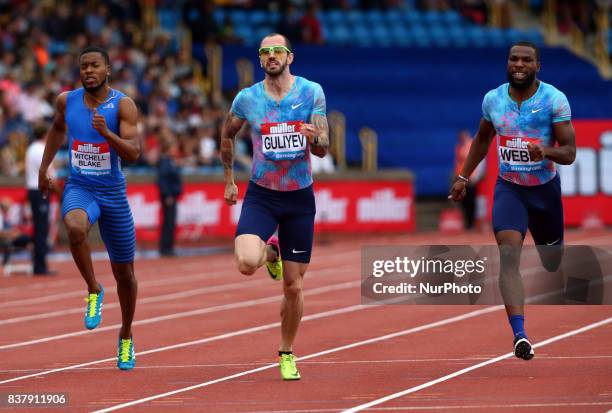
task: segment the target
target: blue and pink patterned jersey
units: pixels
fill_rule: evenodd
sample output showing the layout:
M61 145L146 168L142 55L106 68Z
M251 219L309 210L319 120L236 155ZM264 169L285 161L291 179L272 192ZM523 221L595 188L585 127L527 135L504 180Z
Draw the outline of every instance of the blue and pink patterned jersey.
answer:
M253 160L251 180L260 186L279 191L288 191L301 189L312 185L312 177L309 146L306 137L299 132L301 124L310 122L313 114L326 115L326 100L321 86L302 77L295 76L294 84L288 94L279 102L271 98L264 89L264 83L260 82L242 90L234 100L231 110L237 117L247 120L251 127L251 135L253 146Z
M545 146L554 146L555 142L553 135L553 123L571 120L571 110L566 96L552 85L540 81L538 89L532 97L522 103L520 109L517 104L509 95L509 84L505 83L499 87L490 91L485 95L482 106L483 118L493 123L496 133L498 157L499 161L499 174L502 179L521 185L530 186L543 184L554 178L556 174L555 163L547 159L539 162L531 162L527 148L528 142L539 143Z

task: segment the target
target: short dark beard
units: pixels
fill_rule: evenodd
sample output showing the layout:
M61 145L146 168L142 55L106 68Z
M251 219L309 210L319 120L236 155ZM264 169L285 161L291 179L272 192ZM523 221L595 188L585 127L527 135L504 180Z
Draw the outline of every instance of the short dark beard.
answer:
M284 64L280 64L280 62L279 61L280 68L278 72L271 72L267 70L265 66L264 65L264 70L267 75L274 78L279 76L284 72L288 65L286 61Z
M107 77L105 77L105 78L99 85L91 87L88 88L85 84L84 80L82 80L82 85L86 92L91 93L89 94L94 94L100 90L100 89L106 85L107 81Z
M533 72L529 75L521 82L516 82L512 75L511 71L507 71L507 77L509 82L511 86L512 87L518 90L525 90L529 88L534 82L536 78L536 74L537 73Z

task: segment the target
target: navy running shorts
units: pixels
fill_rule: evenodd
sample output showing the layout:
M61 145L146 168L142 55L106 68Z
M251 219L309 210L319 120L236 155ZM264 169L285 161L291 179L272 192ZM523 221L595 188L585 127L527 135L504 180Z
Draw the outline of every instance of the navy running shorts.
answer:
M520 232L524 238L528 228L534 240L536 245L559 245L563 243L564 231L563 209L561 195L560 179L558 173L554 178L545 184L533 186L526 186L515 184L498 177L495 187L492 216L494 233L505 230L515 230Z
M278 235L282 259L302 263L310 263L314 231L314 223L316 211L314 193L312 185L299 190L289 191L279 191L268 189L250 181L245 196L235 236L246 234L258 235L265 243L278 227Z
M111 262L118 263L128 263L134 261L135 249L135 230L133 218L127 199L125 186L121 187L86 187L81 185L68 183L64 190L62 204L62 219L70 210L81 209L86 212L91 226L98 220L101 236L107 249Z

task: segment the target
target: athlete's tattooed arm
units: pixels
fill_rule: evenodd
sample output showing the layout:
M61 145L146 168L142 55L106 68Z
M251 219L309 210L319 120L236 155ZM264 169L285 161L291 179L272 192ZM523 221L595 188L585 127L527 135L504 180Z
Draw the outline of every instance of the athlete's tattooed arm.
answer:
M310 145L310 150L312 154L322 158L327 154L329 147L329 129L326 116L319 114L314 114L311 118L311 124L302 124L301 133L306 136Z
M245 119L238 118L231 110L227 116L222 132L220 146L221 159L224 167L224 176L226 185L225 192L225 200L228 205L236 204L238 191L234 181L233 167L234 159L234 147L235 137L245 122Z
M557 147L545 147L539 144L528 144L529 155L531 160L536 162L545 159L549 159L554 162L559 164L568 165L573 163L576 155L575 132L570 120L553 123L553 133L558 145Z

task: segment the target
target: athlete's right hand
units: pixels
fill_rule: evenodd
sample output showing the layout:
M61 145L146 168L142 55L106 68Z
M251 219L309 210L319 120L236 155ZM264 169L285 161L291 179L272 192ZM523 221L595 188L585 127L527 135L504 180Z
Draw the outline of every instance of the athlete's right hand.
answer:
M468 183L460 179L456 179L451 188L450 194L448 198L453 200L454 201L461 201L465 196L467 188Z
M238 195L238 188L236 184L232 182L233 183L226 183L224 198L227 205L231 206L236 204Z
M41 192L44 199L48 198L49 191L52 187L52 181L46 170L41 169L39 172L38 187Z

